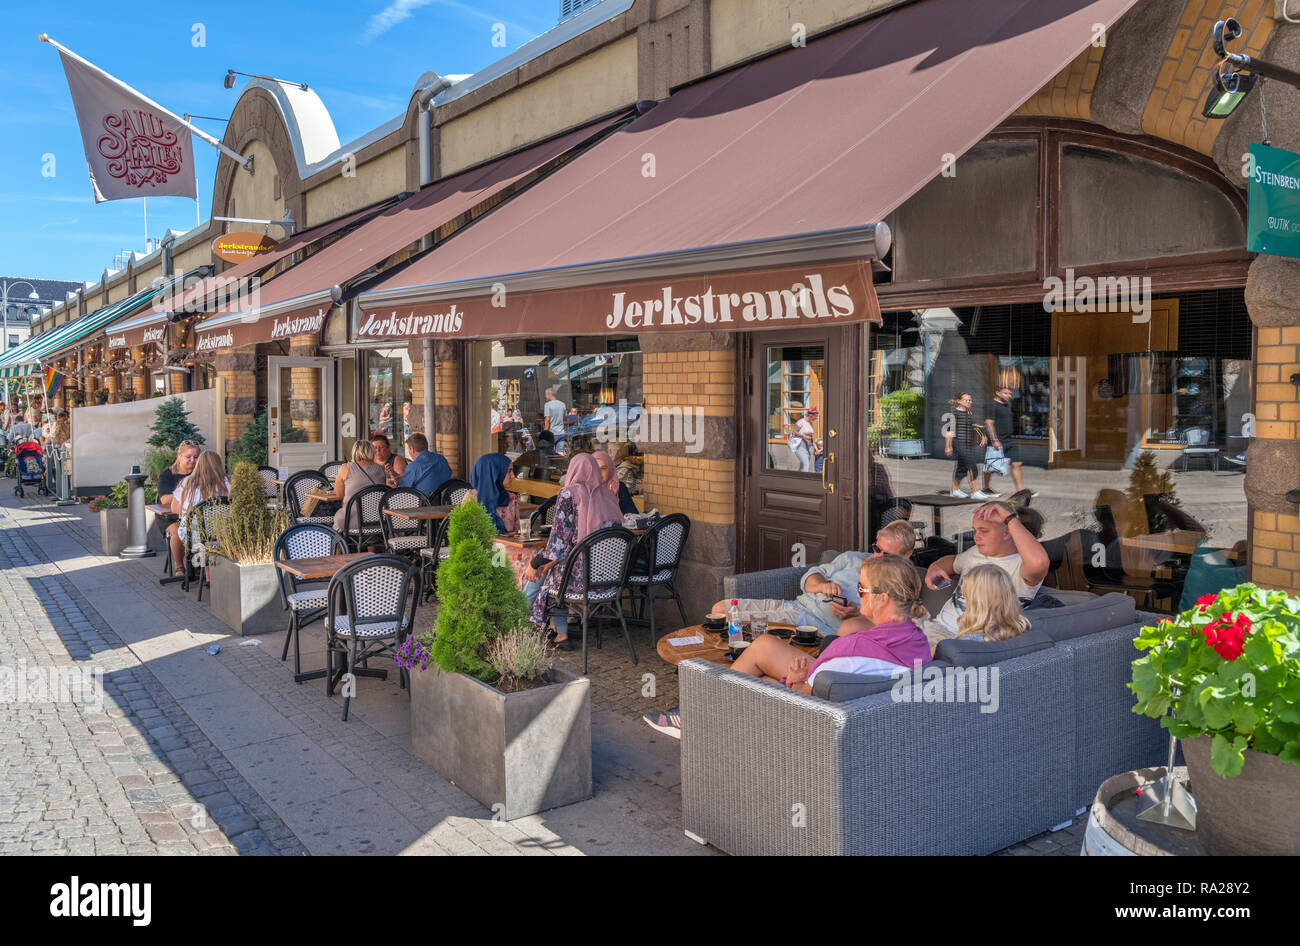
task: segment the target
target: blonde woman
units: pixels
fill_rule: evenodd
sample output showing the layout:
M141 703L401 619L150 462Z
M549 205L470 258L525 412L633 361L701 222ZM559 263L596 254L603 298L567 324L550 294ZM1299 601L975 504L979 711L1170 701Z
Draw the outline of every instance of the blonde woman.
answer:
M345 533L344 517L347 510L347 502L357 491L370 486L386 486L386 472L384 467L376 462L375 450L371 441L359 440L352 446L351 461L341 468L336 477L332 499L341 503L340 509L335 513L334 528L341 533Z
M220 456L214 451L206 451L200 454L192 472L186 477L175 494L170 506L180 518L178 535L183 545L187 539L187 518L189 510L205 500L229 496L230 483L225 474Z
M1005 571L994 565L980 565L963 574L958 592L965 598L965 609L958 618L956 636L991 642L1009 640L1029 629L1030 623L1023 615L1015 588Z
M196 441L184 440L178 446L175 461L161 472L158 479L158 503L170 511L169 515L159 518L159 524L167 536L171 549L175 577L181 577L183 573L184 544L179 535L179 498L175 495L184 481L194 470L200 455L201 447Z

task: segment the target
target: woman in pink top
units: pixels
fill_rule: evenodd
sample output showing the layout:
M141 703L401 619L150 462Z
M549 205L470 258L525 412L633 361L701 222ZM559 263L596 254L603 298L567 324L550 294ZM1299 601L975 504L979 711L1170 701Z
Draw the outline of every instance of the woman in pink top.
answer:
M920 601L921 585L919 573L907 560L895 555L884 555L865 559L859 572L860 618L850 618L841 628L839 636L814 660L804 652L772 635L762 635L749 646L733 664L733 669L751 675L778 680L793 689L809 693L816 675L821 669L888 677L897 667L911 668L915 662L928 663L932 657L926 636L914 621L926 618L927 613Z

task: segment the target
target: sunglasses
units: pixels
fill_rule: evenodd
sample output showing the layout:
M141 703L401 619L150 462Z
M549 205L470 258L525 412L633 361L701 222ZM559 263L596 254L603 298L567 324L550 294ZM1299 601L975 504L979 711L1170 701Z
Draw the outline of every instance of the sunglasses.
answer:
M888 594L885 592L878 592L872 589L865 588L859 580L857 587L857 592L860 598L865 595Z

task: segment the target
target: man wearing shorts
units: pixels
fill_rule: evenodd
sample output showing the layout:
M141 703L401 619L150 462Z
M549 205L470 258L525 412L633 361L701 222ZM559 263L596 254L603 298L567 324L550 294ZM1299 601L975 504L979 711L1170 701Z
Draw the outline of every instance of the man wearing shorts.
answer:
M1012 397L1012 390L1008 385L997 389L990 411L992 416L984 420L990 444L997 449L1001 449L1010 463L1012 477L1017 493L1025 489L1022 470L1022 462L1018 447L1013 436L1014 428L1010 404ZM992 496L1000 495L991 490L991 472L986 465L983 475L983 493Z

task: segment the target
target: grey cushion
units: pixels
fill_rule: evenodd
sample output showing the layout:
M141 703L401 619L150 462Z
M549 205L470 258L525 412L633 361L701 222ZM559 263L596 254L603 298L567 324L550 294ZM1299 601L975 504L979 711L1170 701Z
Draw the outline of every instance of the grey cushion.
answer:
M1054 642L1044 631L1032 628L1009 640L994 642L976 641L959 638L952 638L941 641L936 648L935 658L959 667L978 667L990 665L1052 647ZM1050 613L1057 614L1066 613L1068 609L1055 609Z
M822 671L817 673L813 685L813 695L832 702L843 703L881 693L888 693L896 683L896 677L864 675L831 671ZM942 669L948 666L947 662L932 661L924 666Z
M1136 622L1136 609L1133 597L1115 592L1100 596L1085 592L1069 592L1052 590L1052 594L1065 602L1067 607L1027 612L1033 631L1043 633L1053 642L1069 640L1108 629L1130 625ZM1073 600L1074 594L1082 597Z

